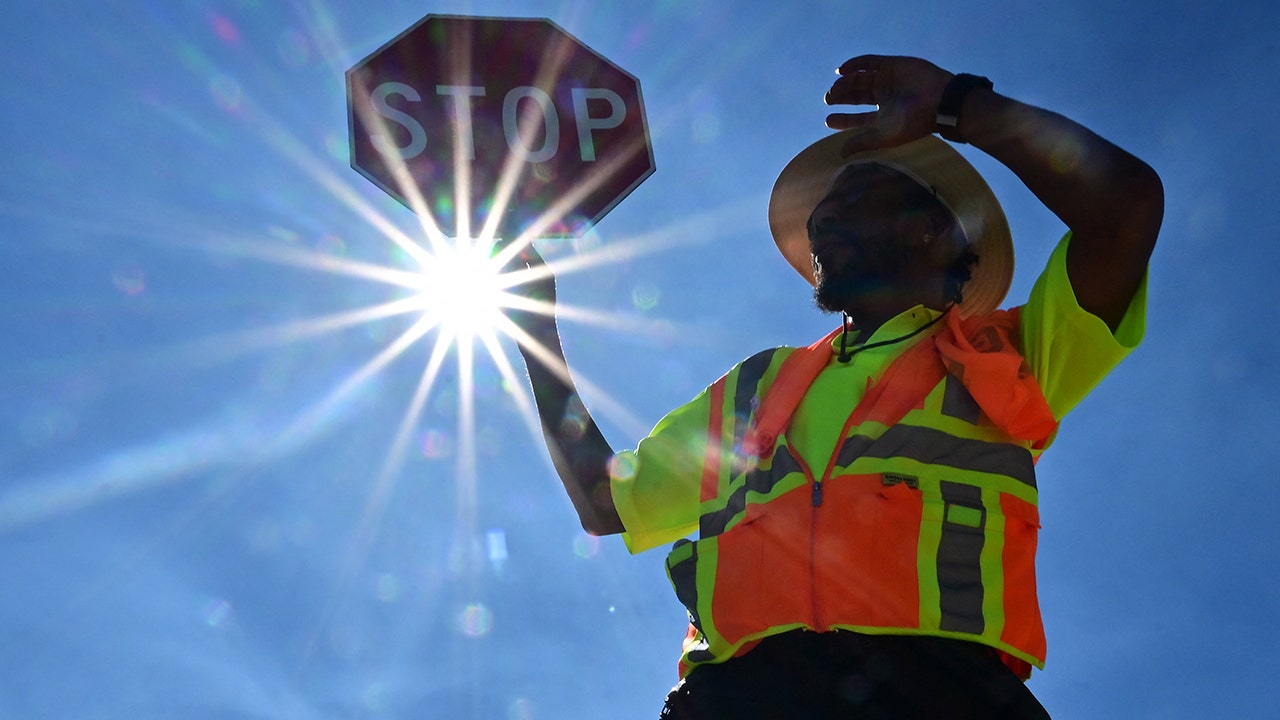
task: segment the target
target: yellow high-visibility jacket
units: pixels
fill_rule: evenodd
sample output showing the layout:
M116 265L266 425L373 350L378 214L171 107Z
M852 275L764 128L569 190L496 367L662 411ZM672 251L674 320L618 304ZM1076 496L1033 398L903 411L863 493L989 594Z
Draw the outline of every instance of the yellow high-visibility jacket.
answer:
M745 650L752 640L789 629L915 632L975 639L1000 650L1020 672L1024 663L1043 666L1045 643L1035 592L1034 556L1038 518L1033 464L1040 446L1056 431L1056 420L1010 339L1017 327L1017 311L961 321L952 313L944 330L917 343L894 361L851 412L840 435L845 438L825 468L810 467L789 446L785 434L748 420L746 436L731 399L748 387L756 397L759 380L749 372L765 363L748 361L710 387L709 441L702 474L703 509L698 542L680 542L667 558L668 572L677 594L690 613L692 630L685 653L688 666ZM779 405L795 404L831 354L831 335L805 351L773 350L769 362L782 361L776 378L750 418L757 420ZM742 457L743 472L735 476L720 455Z
M820 452L792 426L772 434L763 418L777 406L771 389L793 383L800 357L824 348L768 350L740 363L690 404L663 419L629 462L617 463L612 493L633 552L697 532L697 541L679 540L666 559L669 576L691 620L680 664L682 677L698 664L722 661L749 650L759 638L792 630L934 635L968 640L994 647L1021 677L1044 664L1045 642L1036 593L1034 560L1039 522L1034 465L1065 413L1141 339L1146 287L1141 288L1115 335L1100 321L1077 307L1065 273L1065 238L1023 309L962 320L954 315L903 347L867 376L868 387L850 406L833 397L819 427L835 437L834 450ZM800 406L812 415L834 385L818 382ZM916 323L937 316L919 307L901 322Z

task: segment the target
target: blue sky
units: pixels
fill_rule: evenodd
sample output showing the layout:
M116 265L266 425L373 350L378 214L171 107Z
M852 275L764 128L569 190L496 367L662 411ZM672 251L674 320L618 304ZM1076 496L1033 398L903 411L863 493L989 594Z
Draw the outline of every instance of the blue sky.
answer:
M344 70L428 13L549 17L641 80L658 170L578 243L552 243L552 258L607 251L616 262L560 277L562 301L607 315L606 323L563 323L566 352L611 443L628 448L660 417L755 349L810 342L832 326L770 242L764 210L775 175L796 151L824 134L822 96L838 63L861 52L921 55L949 69L989 75L1003 93L1067 114L1150 162L1166 182L1166 225L1151 266L1147 341L1069 419L1041 466L1041 597L1049 638L1048 666L1030 685L1056 717L1268 717L1276 703L1276 520L1280 497L1267 461L1280 419L1276 334L1270 329L1280 251L1274 99L1280 94L1280 13L1271 3L1024 3L659 1L557 2L14 2L0 25L0 293L0 706L2 718L653 718L672 682L685 619L663 576L661 551L629 557L618 539L584 537L521 407L525 391L479 348L469 378L452 350L420 408L411 404L438 333L379 363L414 317L342 320L403 295L386 283L316 269L334 259L408 269L386 228L421 238L415 216L348 167ZM1020 255L1010 303L1021 302L1063 228L1008 171L966 148L1004 203Z

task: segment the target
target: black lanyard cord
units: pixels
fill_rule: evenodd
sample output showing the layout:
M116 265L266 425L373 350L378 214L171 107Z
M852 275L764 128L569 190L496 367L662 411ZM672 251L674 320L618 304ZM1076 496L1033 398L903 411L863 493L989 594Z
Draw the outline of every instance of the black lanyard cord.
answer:
M931 327L944 317L954 307L954 303L950 303L938 316L907 334L896 338L850 348L847 347L847 338L852 326L852 319L846 312L843 316L843 328L840 341L840 351L837 358L840 363L849 363L855 354L867 350L894 344L911 338Z

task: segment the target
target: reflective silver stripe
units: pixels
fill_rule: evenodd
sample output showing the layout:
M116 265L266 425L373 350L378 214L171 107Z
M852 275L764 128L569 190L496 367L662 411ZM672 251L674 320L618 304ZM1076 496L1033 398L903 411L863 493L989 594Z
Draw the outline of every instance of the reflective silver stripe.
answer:
M1015 444L962 438L931 428L899 424L888 428L878 440L861 435L853 435L845 441L837 458L837 466L846 467L860 457L886 459L898 457L916 460L924 463L1011 477L1031 487L1036 488L1033 459L1029 451Z
M743 440L749 428L750 418L758 408L760 381L771 365L778 349L774 348L757 353L738 365L731 378L733 382L733 416L724 421L732 423L733 437L732 455L729 459L731 476L741 473L748 467L741 456ZM704 514L700 520L700 537L710 537L722 533L733 518L745 508L747 491L768 492L789 469L780 475L776 474L780 458L775 458L770 470L764 472L755 467L747 472L744 485L738 488L728 499L725 507L715 512ZM782 463L795 465L794 459L788 456Z
M775 348L757 353L739 365L735 381L734 398L733 454L736 462L742 451L742 444L749 427L749 422L759 405L759 384L778 350ZM735 472L740 472L742 468L735 462Z
M684 654L689 663L694 664L708 662L715 659L715 655L711 652L698 610L698 596L697 579L698 551L697 544L685 539L676 542L666 560L667 572L678 599L686 607L691 624L701 636L701 642L696 646L688 647Z
M697 570L697 544L684 538L674 545L666 560L667 573L678 599L687 609L691 622L699 632L704 632L698 612Z
M985 537L986 512L981 500L981 488L943 481L940 485L944 505L941 537L937 554L937 577L940 594L941 630L981 634L986 626L982 608L984 591L980 561Z
M713 661L717 659L716 654L710 651L710 647L705 637L705 632L700 644L687 650L685 655L690 665L694 665Z
M970 424L977 425L981 417L981 410L978 404L959 379L951 375L947 375L944 380L944 392L941 410L942 414L962 420Z
M767 494L785 477L794 472L802 472L801 467L794 457L790 446L783 446L773 456L771 466L766 469L756 468L746 473L743 484L731 494L723 508L702 515L700 519L700 537L705 538L715 536L724 532L731 521L745 511L748 493Z

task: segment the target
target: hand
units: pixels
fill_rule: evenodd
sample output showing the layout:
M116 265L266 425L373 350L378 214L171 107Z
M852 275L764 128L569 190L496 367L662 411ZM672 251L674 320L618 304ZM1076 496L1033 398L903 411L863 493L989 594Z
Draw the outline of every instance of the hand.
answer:
M865 55L850 59L837 69L840 76L832 85L825 97L826 104L877 105L878 109L870 112L829 114L826 123L831 129L859 129L841 150L847 155L866 150L897 146L935 132L937 111L943 91L953 74L923 59L908 57Z
M530 244L511 260L503 274L510 274L515 282L507 292L514 297L506 311L507 315L515 325L540 341L549 333L554 335L557 331L555 320L556 290L555 277L537 250Z

